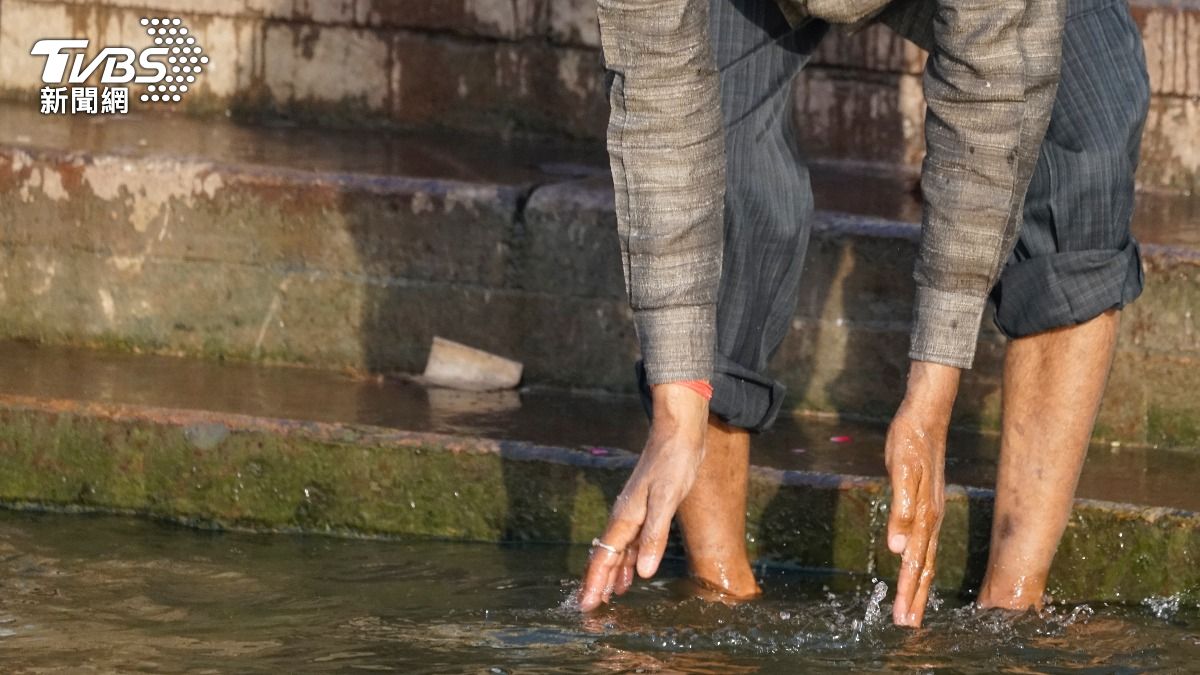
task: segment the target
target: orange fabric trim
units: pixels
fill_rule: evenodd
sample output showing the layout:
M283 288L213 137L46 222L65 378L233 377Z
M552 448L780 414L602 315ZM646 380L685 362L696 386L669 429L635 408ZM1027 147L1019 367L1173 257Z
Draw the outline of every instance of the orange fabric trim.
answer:
M706 400L711 401L713 394L713 386L706 380L691 380L675 382L672 384L678 384L686 387L694 391Z

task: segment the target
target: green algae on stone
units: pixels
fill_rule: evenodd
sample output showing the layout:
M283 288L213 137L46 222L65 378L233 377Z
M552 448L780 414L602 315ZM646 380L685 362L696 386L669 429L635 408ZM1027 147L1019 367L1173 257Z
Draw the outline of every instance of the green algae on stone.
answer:
M1136 599L1175 592L1171 579L1173 572L1169 564L1169 534L1162 526L1164 520L1122 508L1112 508L1101 503L1090 509L1077 509L1072 515L1057 553L1051 572L1049 591L1055 597L1083 601L1098 599Z
M64 505L94 505L117 509L136 508L143 503L141 455L129 449L129 442L137 443L142 438L132 430L113 426L96 420L64 413L41 415L24 411L0 410L0 500L45 502Z
M405 433L371 427L274 420L241 416L27 400L0 408L0 501L135 512L205 526L368 535L403 535L492 542L526 541L583 543L602 531L611 504L633 464L633 457L595 457L576 451L481 439ZM895 576L897 558L885 549L887 481L754 468L751 476L748 522L758 557L799 566ZM1197 598L1200 516L1179 511L1079 502L1052 571L1051 590L1057 598L1071 601L1116 600L1176 594ZM991 517L990 497L985 491L950 488L943 522L937 586L947 590L972 591L982 572Z

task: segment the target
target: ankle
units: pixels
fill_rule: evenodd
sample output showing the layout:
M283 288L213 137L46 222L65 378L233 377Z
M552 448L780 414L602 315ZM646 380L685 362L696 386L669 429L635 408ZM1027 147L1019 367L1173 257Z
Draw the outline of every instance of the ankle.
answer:
M687 553L690 575L698 582L711 590L737 597L747 597L759 594L759 590L745 546L729 545L729 542L721 542L725 545L697 545L693 542Z
M755 597L762 593L747 558L743 555L739 561L692 561L690 568L692 578L700 585L709 590L734 599L743 599Z
M985 579L976 602L983 608L993 608L1023 611L1031 608L1039 610L1043 607L1046 582L1044 577L1024 576L994 581Z

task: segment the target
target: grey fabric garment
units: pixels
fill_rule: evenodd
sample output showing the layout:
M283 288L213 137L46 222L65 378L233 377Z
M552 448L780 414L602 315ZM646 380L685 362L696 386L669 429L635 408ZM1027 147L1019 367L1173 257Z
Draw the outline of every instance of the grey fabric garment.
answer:
M597 0L611 111L608 138L625 282L642 351L656 382L710 378L715 347L715 308L720 275L725 166L718 77L708 36L708 0Z
M1062 81L1026 200L1021 236L996 288L997 322L1013 336L1082 322L1133 300L1141 290L1141 270L1130 228L1138 143L1146 115L1149 92L1140 36L1122 0L1069 0L1070 18L1065 28ZM808 173L797 148L789 105L793 77L808 61L828 26L816 21L791 31L772 0L711 0L711 25L715 54L721 73L729 172L726 189L724 259L717 312L718 345L711 410L728 423L757 432L772 425L780 409L785 388L768 374L767 362L788 331L800 287L800 273L811 227L812 201ZM650 406L649 387L641 362L636 370L645 406ZM881 16L891 23L903 14Z
M1049 120L1059 79L1065 2L1029 0L1023 11L1006 15L1017 24L1006 26L970 19L978 12L993 17L998 10L991 2L944 3L927 0L899 0L880 14L880 20L931 52L923 81L928 109L925 126L926 152L921 183L924 205L922 237L914 276L917 286L910 358L964 368L971 367L982 311L1019 234L1025 195ZM1023 72L1023 82L1007 81L1015 72ZM1003 178L1002 164L1012 172ZM985 51L979 43L996 45ZM976 61L987 62L981 71Z
M712 378L716 338L715 313L722 255L723 141L719 128L717 75L708 43L708 0L598 0L598 10L606 65L611 73L609 145L626 282L649 382ZM1048 119L1058 75L1062 0L929 0L934 47L925 74L927 156L922 184L926 205L920 258L915 273L918 284L910 357L968 368L974 357L976 331L986 300L1019 229L1021 205ZM876 0L841 0L856 7L877 7Z
M714 393L709 410L734 426L757 429L774 419L783 403L785 388L767 374L767 362L790 328L809 238L814 204L808 173L794 129L791 93L794 76L806 65L828 29L827 23L815 20L793 30L772 0L714 0L709 11L713 48L720 75L728 171L724 213L724 253L717 308L717 350L712 379ZM641 361L636 371L646 407L650 403L647 373Z
M1063 74L1051 119L1025 203L1024 224L1018 244L992 294L996 326L1009 337L1023 337L1055 328L1083 323L1108 310L1123 307L1140 296L1144 283L1139 247L1130 230L1134 208L1135 176L1150 97L1150 88L1140 32L1123 0L1073 0L1068 5L1069 15L1063 42Z

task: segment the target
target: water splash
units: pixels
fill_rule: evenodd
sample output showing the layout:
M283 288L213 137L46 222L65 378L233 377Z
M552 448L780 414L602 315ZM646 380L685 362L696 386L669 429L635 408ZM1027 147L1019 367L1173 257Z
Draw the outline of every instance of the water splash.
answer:
M1182 595L1178 593L1170 596L1148 597L1143 600L1142 604L1150 609L1151 614L1156 618L1160 620L1168 621L1174 618L1179 612L1182 602Z
M1066 617L1062 621L1060 625L1065 628L1080 623L1086 624L1095 614L1095 611L1088 605L1085 604L1074 607Z
M944 600L937 591L936 588L930 588L927 603L927 612L931 614L939 611L944 604Z
M882 604L888 592L888 585L883 581L878 581L875 585L869 598L862 621L854 621L854 641L858 642L865 631L879 625L883 616Z

